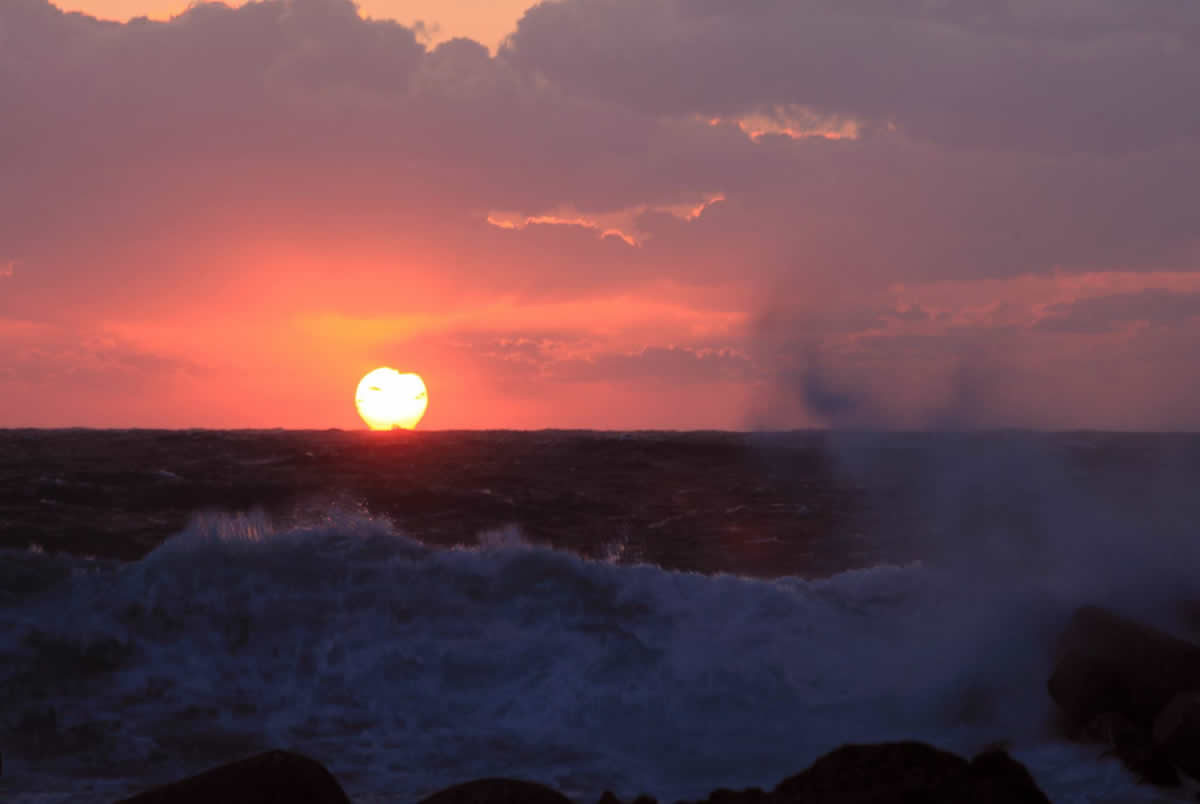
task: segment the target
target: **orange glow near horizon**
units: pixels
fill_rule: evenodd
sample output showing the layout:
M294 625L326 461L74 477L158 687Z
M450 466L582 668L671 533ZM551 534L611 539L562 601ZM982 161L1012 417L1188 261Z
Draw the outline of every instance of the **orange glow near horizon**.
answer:
M414 429L424 415L428 404L428 393L422 378L415 373L401 373L392 368L380 367L366 374L359 383L356 392L356 407L363 421L373 430Z

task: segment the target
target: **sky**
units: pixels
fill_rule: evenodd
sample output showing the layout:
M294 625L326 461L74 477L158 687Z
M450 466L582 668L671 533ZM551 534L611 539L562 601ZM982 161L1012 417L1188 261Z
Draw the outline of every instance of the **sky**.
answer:
M361 428L352 400L359 377L381 364L422 374L430 391L426 428L905 428L1200 429L1200 4L1147 0L563 0L532 5L472 0L266 0L237 7L158 0L2 0L0 25L0 426Z

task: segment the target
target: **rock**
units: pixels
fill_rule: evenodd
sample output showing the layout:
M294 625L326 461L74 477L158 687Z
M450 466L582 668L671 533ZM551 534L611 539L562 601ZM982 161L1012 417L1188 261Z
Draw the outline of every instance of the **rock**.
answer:
M350 800L330 772L317 761L301 755L284 751L271 751L206 771L195 776L148 791L124 800L120 804L272 804L350 804Z
M526 781L491 778L462 783L442 790L422 800L419 804L571 804L570 800L560 792L541 784Z
M57 710L53 707L35 707L24 710L11 735L21 741L23 751L27 756L40 757L52 756L59 752L60 739Z
M724 788L718 788L710 793L708 797L702 804L767 804L771 796L758 788L749 788L741 791L737 791Z
M1048 684L1049 692L1060 708L1069 737L1103 742L1142 781L1165 786L1177 785L1180 780L1175 766L1194 768L1187 773L1200 772L1200 695L1190 702L1184 695L1200 683L1200 647L1097 607L1083 607L1075 613L1061 637L1055 667Z
M1158 714L1176 694L1193 689L1200 678L1200 647L1152 628L1121 617L1101 608L1088 606L1076 611L1061 637L1054 671L1048 682L1049 692L1066 717L1069 730L1083 730L1095 716L1105 713L1119 713L1141 727L1150 728Z
M1154 722L1152 734L1154 744L1160 749L1173 765L1194 778L1200 778L1200 692L1187 692L1176 695L1160 713Z
M766 794L759 788L749 788L741 791L737 791L721 788L712 792L707 800L708 804L757 804L766 798Z
M1091 719L1086 729L1086 737L1109 745L1109 753L1115 756L1141 781L1161 786L1176 786L1180 782L1178 774L1164 751L1155 745L1149 729L1133 721L1124 714L1109 711Z
M597 804L623 804L611 791L605 791L597 802ZM632 804L658 804L657 799L642 793L633 800Z
M892 790L899 797L907 791L913 794L929 791L950 778L966 777L969 763L960 757L918 742L900 742L874 745L846 745L823 756L804 772L786 779L775 788L773 797L782 802L835 801L835 794L850 802L852 794L865 801L874 801L876 797Z
M1013 801L1041 801L1045 799L1032 776L1024 766L1012 758L1006 751L999 749L990 749L977 755L970 763L970 771L977 784L990 788L998 792L1007 790L1014 795Z
M918 742L899 742L871 745L846 745L820 758L807 770L780 783L769 797L774 804L906 804L911 801L926 804L1050 804L1024 767L1000 750L989 751L970 762L958 756Z

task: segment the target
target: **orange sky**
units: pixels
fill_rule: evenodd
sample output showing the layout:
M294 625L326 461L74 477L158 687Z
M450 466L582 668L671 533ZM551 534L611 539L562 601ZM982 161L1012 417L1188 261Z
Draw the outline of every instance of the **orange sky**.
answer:
M436 42L455 37L469 37L494 48L511 31L526 8L533 4L530 0L356 0L363 16L379 19L389 19L408 25L418 21L425 23L432 42ZM56 5L66 11L77 11L103 19L124 21L133 17L144 16L157 20L165 20L184 12L195 0L63 0Z
M563 0L524 11L519 3L318 0L270 0L237 9L142 0L75 0L71 7L118 21L143 12L163 22L116 24L63 15L45 0L0 2L0 172L0 426L362 427L352 404L358 378L380 364L423 374L431 395L425 428L998 427L1188 429L1200 428L1200 378L1193 359L1200 330L1200 115L1190 103L1146 103L1200 93L1200 49L1170 47L1190 20L1108 19L1113 7L1087 1L1064 17L1038 7L1019 19L979 0L978 14L860 6L842 14L778 4L747 14L735 4L694 6L627 0ZM435 36L407 27L417 18L441 25ZM1009 59L1014 41L1029 58Z

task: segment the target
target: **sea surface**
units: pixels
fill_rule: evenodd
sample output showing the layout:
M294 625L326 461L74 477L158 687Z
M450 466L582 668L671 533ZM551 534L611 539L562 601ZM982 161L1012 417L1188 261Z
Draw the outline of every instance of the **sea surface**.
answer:
M615 483L597 469L549 477L540 463L514 483L525 489L575 487L583 497L553 520L590 535L585 541L513 520L454 536L454 503L471 523L481 515L453 493L433 539L428 504L407 528L402 509L319 497L283 509L232 493L226 511L212 499L177 524L157 508L131 515L139 486L213 482L171 462L174 434L25 432L0 435L0 465L29 466L27 484L0 502L0 668L0 799L16 802L109 802L154 784L271 747L298 750L327 764L356 802L410 802L452 783L498 774L542 781L581 801L649 793L664 801L703 798L713 788L770 787L842 743L917 738L960 753L1007 745L1055 802L1174 801L1137 782L1099 747L1069 744L1057 736L1046 686L1055 637L1078 604L1100 603L1190 638L1199 635L1200 565L1194 485L1200 454L1190 437L1004 434L978 436L806 436L783 451L768 437L669 434L481 434L470 437L472 454L538 454L539 444L567 455L597 450L635 481L644 498L675 500L673 561L652 559L663 517L589 509L588 483ZM200 434L179 455L215 455L249 439L233 461L277 465L280 455L312 453L315 444L342 443L335 463L345 471L370 444L364 434ZM822 545L772 536L774 573L739 547L757 538L753 527L715 528L716 518L782 530L775 506L791 505L797 529L838 490L852 489L871 517L830 520ZM728 495L678 496L670 478L705 474L704 455L669 456L697 439L735 444L752 519ZM73 550L17 543L40 522L59 523L67 500L113 519L118 496L125 527L76 538ZM789 461L809 467L791 485L774 483ZM429 433L423 456L460 449ZM809 461L816 452L833 468L814 481ZM88 476L99 443L106 444L104 473ZM687 542L689 517L715 540ZM162 521L163 533L147 544L145 521ZM687 545L704 552L703 565L688 567ZM435 468L444 485L467 468ZM396 442L387 461L418 450ZM621 456L656 455L636 468ZM59 545L75 538L55 524ZM148 442L168 445L147 458Z

